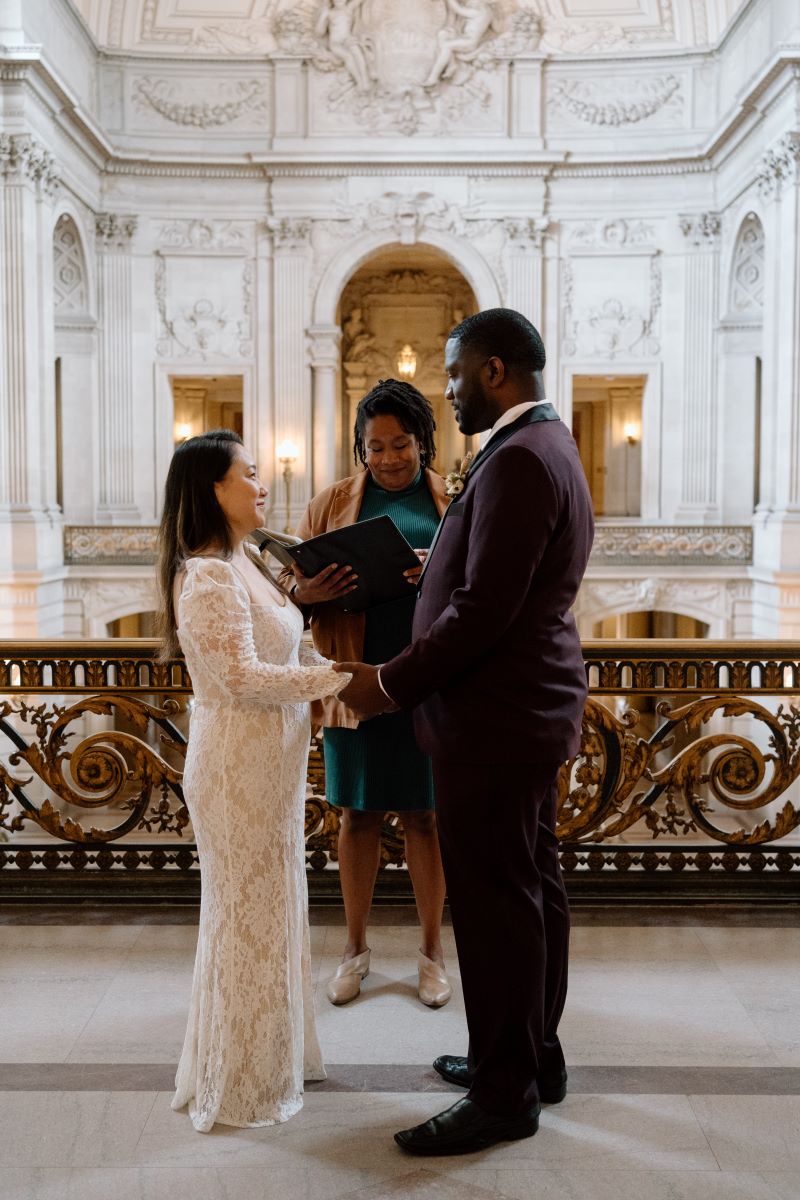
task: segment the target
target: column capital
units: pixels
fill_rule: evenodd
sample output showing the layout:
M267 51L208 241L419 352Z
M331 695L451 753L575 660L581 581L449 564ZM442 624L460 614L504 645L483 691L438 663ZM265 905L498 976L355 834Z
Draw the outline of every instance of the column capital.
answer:
M50 151L29 134L14 134L2 133L0 137L0 170L7 181L14 182L29 182L35 185L39 193L53 198L59 186L59 177L55 158Z
M307 330L308 346L311 365L314 368L336 368L339 364L339 357L342 332L338 325L311 325Z
M761 166L756 178L759 194L765 199L778 199L785 184L800 183L800 132L792 132L786 134L765 151L761 159Z
M550 218L545 216L533 218L509 218L502 221L509 247L514 250L528 252L541 251L544 236L551 224Z
M718 213L709 211L704 213L684 214L679 215L679 226L684 236L693 248L710 250L718 248L721 234L721 219Z
M280 251L295 251L307 249L310 245L312 221L305 218L297 219L268 217L266 225L272 235L274 249Z
M98 247L105 249L128 249L138 225L138 218L132 214L123 214L108 212L102 212L95 215L95 229Z

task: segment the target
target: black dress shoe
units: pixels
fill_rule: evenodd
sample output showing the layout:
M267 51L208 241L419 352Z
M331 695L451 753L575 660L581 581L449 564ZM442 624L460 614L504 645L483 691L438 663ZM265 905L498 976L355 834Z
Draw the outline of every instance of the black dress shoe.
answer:
M445 1080L458 1086L469 1088L472 1081L472 1074L467 1066L467 1057L444 1055L437 1058L432 1064L434 1069ZM540 1101L547 1104L555 1104L563 1101L567 1093L567 1072L564 1068L550 1076L541 1076L538 1080L538 1086Z
M534 1135L538 1130L540 1110L538 1104L509 1117L496 1116L486 1113L472 1100L464 1098L421 1125L394 1134L396 1143L407 1152L418 1155L453 1155L475 1152L502 1141L518 1140Z

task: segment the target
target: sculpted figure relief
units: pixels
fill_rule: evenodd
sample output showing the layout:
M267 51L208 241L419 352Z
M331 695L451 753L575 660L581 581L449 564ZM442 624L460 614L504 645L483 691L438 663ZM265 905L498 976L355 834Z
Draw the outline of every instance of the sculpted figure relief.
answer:
M461 28L450 24L440 31L438 38L439 52L425 83L425 87L431 87L453 73L459 61L469 61L477 55L484 37L493 25L494 17L493 5L482 0L470 3L462 3L458 0L446 0L448 10L457 21L461 20Z
M359 40L355 33L355 22L364 0L329 0L320 10L315 29L317 36L326 39L327 47L333 57L342 63L360 90L368 90L371 82L365 49L367 40Z

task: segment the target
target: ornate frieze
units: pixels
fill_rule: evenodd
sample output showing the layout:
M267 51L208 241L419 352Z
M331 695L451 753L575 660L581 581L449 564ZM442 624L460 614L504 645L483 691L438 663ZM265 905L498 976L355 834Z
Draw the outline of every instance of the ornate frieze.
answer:
M800 133L792 132L785 135L762 155L761 168L757 176L757 183L760 194L765 198L774 198L779 196L785 183L800 181Z
M129 248L138 226L138 218L132 214L121 214L109 212L96 213L95 224L95 229L98 247L104 249L114 249L123 250Z
M679 225L682 233L692 247L700 249L713 249L718 247L721 233L721 220L719 214L714 212L705 212L697 214L682 214L679 218Z
M560 80L554 83L547 105L549 115L565 115L579 124L602 128L612 128L637 124L662 112L662 118L671 124L681 123L683 115L683 95L680 79L670 75L641 78L614 77L613 82L608 79L582 79Z
M141 76L133 81L134 105L139 112L154 113L168 122L183 127L209 130L230 125L245 116L264 118L269 113L264 81L260 79L228 81L211 85L206 81Z
M56 161L52 153L29 134L13 134L1 133L0 138L0 170L7 180L19 182L30 181L47 196L54 197L59 184L59 179Z
M653 244L657 236L654 226L642 220L628 220L621 218L584 221L570 228L567 237L570 247L605 250L616 253L620 247L639 247Z
M183 250L209 252L222 250L227 253L237 250L245 252L251 237L251 228L247 223L227 220L177 219L164 224L160 227L157 236L159 246L172 250Z
M596 529L591 559L591 565L636 566L665 565L717 566L746 565L752 564L753 548L752 528L745 526L687 526L607 525L599 524Z

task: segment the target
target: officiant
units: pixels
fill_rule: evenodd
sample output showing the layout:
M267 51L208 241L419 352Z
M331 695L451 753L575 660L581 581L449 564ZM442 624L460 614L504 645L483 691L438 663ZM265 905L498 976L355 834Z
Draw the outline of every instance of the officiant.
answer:
M357 997L370 965L367 925L380 858L381 828L387 811L400 814L405 836L405 853L421 926L418 995L430 1007L445 1005L451 994L441 946L441 922L445 890L436 826L431 762L417 747L411 713L387 714L362 724L350 709L333 699L312 704L312 720L323 729L327 800L342 809L338 852L340 878L347 923L347 939L341 964L327 986L328 999L339 1006ZM435 456L433 411L426 397L406 381L383 380L359 402L354 429L354 460L361 469L313 497L296 531L303 540L358 522L389 515L422 561L448 502L443 479L429 468ZM410 644L417 578L423 566L407 571L408 596L358 613L347 613L329 602L353 589L354 572L347 563L333 564L311 580L296 568L281 575L296 601L308 612L315 646L327 658L381 664Z

